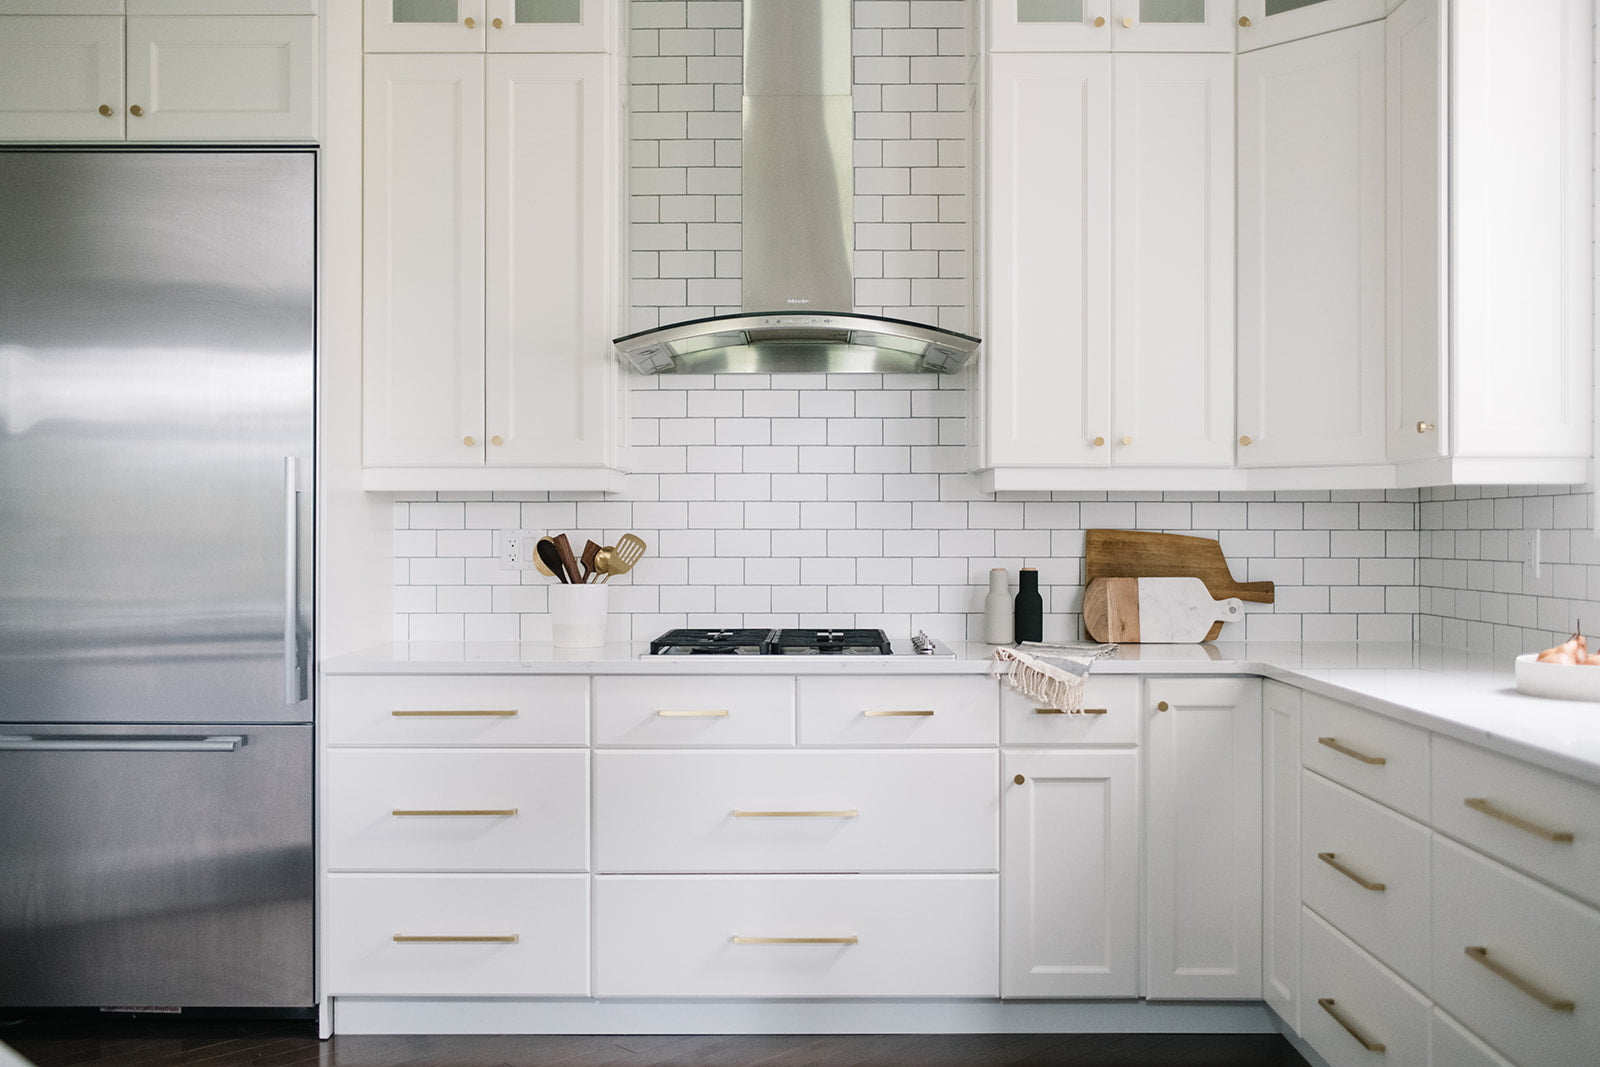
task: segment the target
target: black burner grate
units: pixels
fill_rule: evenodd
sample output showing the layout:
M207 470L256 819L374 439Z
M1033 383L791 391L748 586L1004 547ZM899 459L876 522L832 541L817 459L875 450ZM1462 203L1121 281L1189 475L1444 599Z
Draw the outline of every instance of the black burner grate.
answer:
M753 655L768 654L776 631L768 629L705 629L692 628L671 630L651 641L651 655L711 654L736 654Z
M881 629L784 629L778 631L773 644L773 653L791 655L831 654L836 655L890 655L890 641Z

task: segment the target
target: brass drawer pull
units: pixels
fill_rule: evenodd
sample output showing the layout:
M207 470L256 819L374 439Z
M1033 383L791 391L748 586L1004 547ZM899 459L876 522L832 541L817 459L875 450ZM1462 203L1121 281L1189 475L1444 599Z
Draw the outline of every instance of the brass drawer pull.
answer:
M507 809L392 809L392 815L401 817L424 816L488 816L492 817L513 816L518 814L518 808Z
M1372 756L1347 747L1341 744L1333 737L1318 737L1318 743L1369 765L1380 766L1386 764L1386 757Z
M1062 708L1039 707L1034 709L1035 714L1047 714L1051 715L1064 714L1104 715L1108 713L1108 709L1102 708L1084 708L1076 712L1072 712Z
M936 713L932 710L884 710L875 709L871 710L863 710L862 715L868 717L931 717Z
M1464 805L1471 809L1506 823L1531 834L1555 843L1573 843L1575 834L1569 832L1552 830L1501 809L1485 798L1469 797L1464 799Z
M490 710L464 709L395 709L390 713L395 717L494 717L505 718L518 716L517 710L511 709Z
M499 935L411 935L395 934L392 940L397 943L481 943L514 944L519 942L519 934Z
M1355 1025L1344 1017L1341 1012L1336 1009L1336 1001L1332 998L1318 998L1317 1003L1368 1052L1386 1052L1386 1046L1382 1043L1373 1041L1362 1033Z
M1552 1011L1568 1013L1574 1012L1576 1004L1572 1000L1557 997L1497 961L1490 959L1487 948L1479 946L1469 946L1464 949L1466 955Z
M753 811L734 809L731 816L738 818L855 818L860 814L858 809L829 810L787 810Z
M725 709L692 710L688 709L658 709L655 714L659 717L710 717L715 718L728 717L731 713Z
M1386 891L1385 883L1368 881L1337 861L1333 852L1321 852L1317 853L1319 859L1366 890L1378 892Z
M734 935L731 940L736 944L760 944L764 945L781 944L823 944L854 945L860 940L854 935L835 937L757 937Z

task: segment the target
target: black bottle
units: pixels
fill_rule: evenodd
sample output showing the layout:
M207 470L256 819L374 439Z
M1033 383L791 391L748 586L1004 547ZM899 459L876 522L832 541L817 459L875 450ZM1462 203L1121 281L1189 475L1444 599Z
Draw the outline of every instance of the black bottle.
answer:
M1038 590L1038 576L1036 568L1024 567L1019 571L1019 591L1015 599L1015 628L1014 637L1017 642L1028 641L1042 641L1042 597Z

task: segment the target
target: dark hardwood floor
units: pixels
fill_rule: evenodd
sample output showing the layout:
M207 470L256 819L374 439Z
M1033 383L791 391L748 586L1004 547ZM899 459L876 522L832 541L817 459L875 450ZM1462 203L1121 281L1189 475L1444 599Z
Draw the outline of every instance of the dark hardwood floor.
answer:
M0 1024L0 1039L39 1067L91 1064L121 1067L307 1067L609 1067L613 1065L726 1065L732 1067L901 1067L908 1065L1066 1065L1081 1067L1305 1067L1305 1062L1284 1039L1275 1035L983 1035L755 1036L343 1036L319 1042L313 1023L296 1021L180 1020L138 1016L128 1019L32 1020Z

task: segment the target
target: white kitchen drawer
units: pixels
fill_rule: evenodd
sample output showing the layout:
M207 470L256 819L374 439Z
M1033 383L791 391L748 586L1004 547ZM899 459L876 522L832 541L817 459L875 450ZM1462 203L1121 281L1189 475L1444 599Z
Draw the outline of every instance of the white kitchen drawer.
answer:
M1301 909L1302 993L1306 999L1301 1012L1301 1036L1334 1067L1365 1064L1421 1065L1428 1062L1432 1004L1406 982L1307 909Z
M1429 814L1429 736L1427 731L1305 691L1302 706L1302 762L1307 767L1417 819L1427 821Z
M607 872L797 872L994 871L998 862L998 752L993 750L660 752L607 751L595 754L595 870Z
M794 677L718 677L602 676L595 678L595 744L599 746L791 746L794 741Z
M1436 1008L1433 1013L1431 1067L1515 1067L1510 1061L1501 1056L1459 1022Z
M325 679L322 724L328 745L459 746L538 745L583 746L588 740L589 678L582 676L530 676L397 675L391 676L330 676Z
M983 676L920 676L875 678L802 676L798 681L798 743L815 746L928 745L994 746L998 740L999 684Z
M997 880L994 875L945 876L739 876L597 877L595 891L596 931L596 995L623 997L994 997L998 995ZM735 938L772 939L776 943L740 942Z
M1444 737L1435 737L1433 749L1433 807L1435 828L1595 905L1600 906L1600 789L1574 779Z
M1474 1031L1517 1064L1586 1065L1600 1062L1600 913L1437 834L1433 840L1433 996L1441 1008L1472 1022ZM1487 950L1480 960L1467 949ZM1572 1002L1574 1010L1563 1010L1562 1000ZM1517 980L1531 985L1528 990L1518 987ZM1505 969L1496 974L1486 963Z
M1139 678L1133 677L1091 676L1086 680L1082 712L1074 713L1042 705L1006 686L1002 687L1001 700L1004 745L1077 745L1088 744L1129 745L1137 743L1139 730L1138 697Z
M327 752L323 846L328 867L334 870L508 870L583 871L587 869L588 807L588 752L579 751L514 750L428 751L338 749Z
M1311 772L1302 772L1301 881L1303 903L1424 992L1429 986L1430 829Z
M323 903L324 946L323 987L324 995L377 996L585 996L589 989L589 878L585 875L361 875L330 875ZM450 940L395 941L396 936Z

